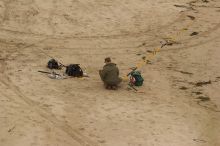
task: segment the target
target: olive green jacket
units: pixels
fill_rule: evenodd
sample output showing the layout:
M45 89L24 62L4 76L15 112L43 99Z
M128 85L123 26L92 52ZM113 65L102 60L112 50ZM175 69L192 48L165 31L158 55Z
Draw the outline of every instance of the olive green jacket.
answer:
M99 73L102 80L105 84L114 85L116 85L120 83L121 82L121 78L119 78L119 70L117 66L115 66L117 65L113 63L110 63L106 64L103 68L103 70L100 70Z

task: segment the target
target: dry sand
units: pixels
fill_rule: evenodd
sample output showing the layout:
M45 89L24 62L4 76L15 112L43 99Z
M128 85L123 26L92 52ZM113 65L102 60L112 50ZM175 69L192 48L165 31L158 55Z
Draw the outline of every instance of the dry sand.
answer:
M220 146L220 58L220 0L214 0L171 0L57 0L0 0L0 128L0 146ZM135 66L139 60L155 48L160 47L160 41L171 37L176 43L165 47L151 60L151 64L147 64L141 68L145 81L143 86L138 88L139 92L127 91L127 82L123 82L119 90L115 91L105 90L97 72L103 65L104 57L111 56L120 69L121 77L130 72L129 68ZM47 71L46 64L49 59L49 54L65 64L80 63L90 77L81 79L74 78L62 80L52 80L45 75L37 72L39 70ZM201 101L200 97L209 97L209 101ZM210 82L196 87L197 82ZM190 36L193 32L198 32L198 35Z

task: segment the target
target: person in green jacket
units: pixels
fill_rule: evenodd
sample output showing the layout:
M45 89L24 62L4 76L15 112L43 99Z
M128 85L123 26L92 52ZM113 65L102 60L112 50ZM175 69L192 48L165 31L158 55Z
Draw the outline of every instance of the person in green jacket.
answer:
M109 58L105 58L105 64L103 68L103 70L99 70L99 73L102 81L103 81L106 88L107 89L111 89L116 90L118 85L122 80L119 76L119 70L115 63L113 63L111 62L111 58L107 57Z

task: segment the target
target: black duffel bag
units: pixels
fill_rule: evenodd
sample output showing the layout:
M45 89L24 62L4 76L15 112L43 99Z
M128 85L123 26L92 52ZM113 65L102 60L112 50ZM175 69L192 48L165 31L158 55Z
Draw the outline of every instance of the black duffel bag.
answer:
M66 67L66 74L69 76L78 77L82 77L83 76L83 72L79 65L80 64L70 64L70 65Z

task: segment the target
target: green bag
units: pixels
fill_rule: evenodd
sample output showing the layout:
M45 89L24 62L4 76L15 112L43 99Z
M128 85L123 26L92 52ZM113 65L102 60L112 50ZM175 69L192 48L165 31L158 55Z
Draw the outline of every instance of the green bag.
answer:
M144 81L143 77L142 77L140 72L138 71L135 71L131 72L130 76L131 74L130 79L130 83L136 86L142 86Z

